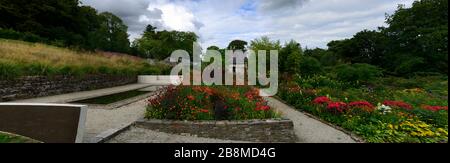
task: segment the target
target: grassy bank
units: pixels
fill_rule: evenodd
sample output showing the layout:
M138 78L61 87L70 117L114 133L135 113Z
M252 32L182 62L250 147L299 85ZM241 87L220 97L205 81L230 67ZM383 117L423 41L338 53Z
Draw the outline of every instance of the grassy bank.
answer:
M135 75L139 74L150 75L163 74L169 67L160 65L156 66L152 66L146 63L145 60L132 56L121 54L115 54L100 52L80 52L37 43L32 43L0 39L0 79L7 79L16 78L22 76L32 76L39 75L43 76L62 75L70 75L81 76L87 74L101 74L124 75Z

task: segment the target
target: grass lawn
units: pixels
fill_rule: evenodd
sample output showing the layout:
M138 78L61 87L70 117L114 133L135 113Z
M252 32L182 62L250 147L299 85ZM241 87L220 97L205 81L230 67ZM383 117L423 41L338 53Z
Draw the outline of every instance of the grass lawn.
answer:
M12 134L3 132L0 131L0 143L38 143L38 141L34 140L33 140L29 138L24 137Z

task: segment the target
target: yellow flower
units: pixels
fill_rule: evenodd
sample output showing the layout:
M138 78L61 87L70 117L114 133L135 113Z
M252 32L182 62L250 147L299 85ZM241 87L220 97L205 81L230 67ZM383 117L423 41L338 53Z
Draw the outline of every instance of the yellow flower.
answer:
M391 124L389 124L388 127L390 129L394 129L394 126Z

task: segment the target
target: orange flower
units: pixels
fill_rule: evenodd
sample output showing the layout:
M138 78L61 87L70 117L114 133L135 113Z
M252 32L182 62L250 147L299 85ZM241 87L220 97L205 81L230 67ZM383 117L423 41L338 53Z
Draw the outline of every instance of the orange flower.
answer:
M209 110L203 109L199 111L202 113L209 113Z
M192 101L196 100L195 99L195 97L191 95L190 95L186 97L188 98L187 99L191 100Z

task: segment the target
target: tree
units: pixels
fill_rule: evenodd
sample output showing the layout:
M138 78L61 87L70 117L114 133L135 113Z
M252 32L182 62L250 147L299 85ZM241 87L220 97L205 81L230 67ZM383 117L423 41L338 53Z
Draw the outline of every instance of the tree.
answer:
M245 41L241 40L235 40L231 42L230 42L229 46L226 48L229 50L233 50L233 51L237 50L241 50L245 52L246 50L246 46L249 44Z
M127 26L123 24L122 20L116 16L110 13L99 14L94 8L87 6L81 6L80 0L48 0L44 1L38 0L0 0L0 15L3 17L0 20L0 28L4 28L8 30L13 30L24 35L38 36L41 39L37 41L60 46L67 46L90 50L96 49L119 52L129 52L129 44L127 32Z
M221 49L217 46L211 46L206 49L208 50L214 50L218 51Z
M398 10L392 15L388 16L386 22L389 26L382 31L391 39L391 45L394 45L391 49L391 54L403 54L396 57L396 61L408 60L409 63L412 60L423 60L422 64L414 65L421 67L421 71L430 71L446 73L448 74L448 0L421 0L414 2L411 8L406 8L403 6L399 6Z
M161 60L169 58L173 51L178 50L185 50L189 53L192 58L193 54L193 44L197 41L198 37L195 33L191 32L169 31L166 30L162 31L156 31L156 28L150 25L148 25L141 38L135 40L133 44L133 49L135 49L141 57L150 58Z
M266 51L266 67L269 68L270 66L270 51L272 50L276 50L279 52L281 49L282 48L279 40L275 41L271 41L269 37L265 36L262 37L251 41L250 45L250 49L254 51L257 54L258 54L258 51L262 50ZM256 55L256 58L258 62L258 55ZM258 69L259 69L258 65L257 68Z
M291 73L301 74L303 76L307 76L307 77L322 73L322 66L320 62L315 58L311 57L304 56L300 58L296 57L291 59L293 60L295 59L296 61L291 61L287 62L290 63L289 66Z
M328 52L327 50L319 48L314 48L316 49L305 49L304 54L306 56L313 57L319 60Z
M297 42L293 40L290 41L285 43L284 47L282 48L281 49L279 53L279 68L280 72L289 72L294 73L296 72L289 68L292 66L298 67L299 62L298 60L303 54L302 47L301 49L300 43Z
M125 53L129 52L130 43L128 39L128 35L127 32L128 28L123 22L120 18L112 14L112 13L105 12L100 14L101 25L101 29L99 31L99 35L100 33L103 37L101 39L102 43L100 46L102 50L121 52Z

